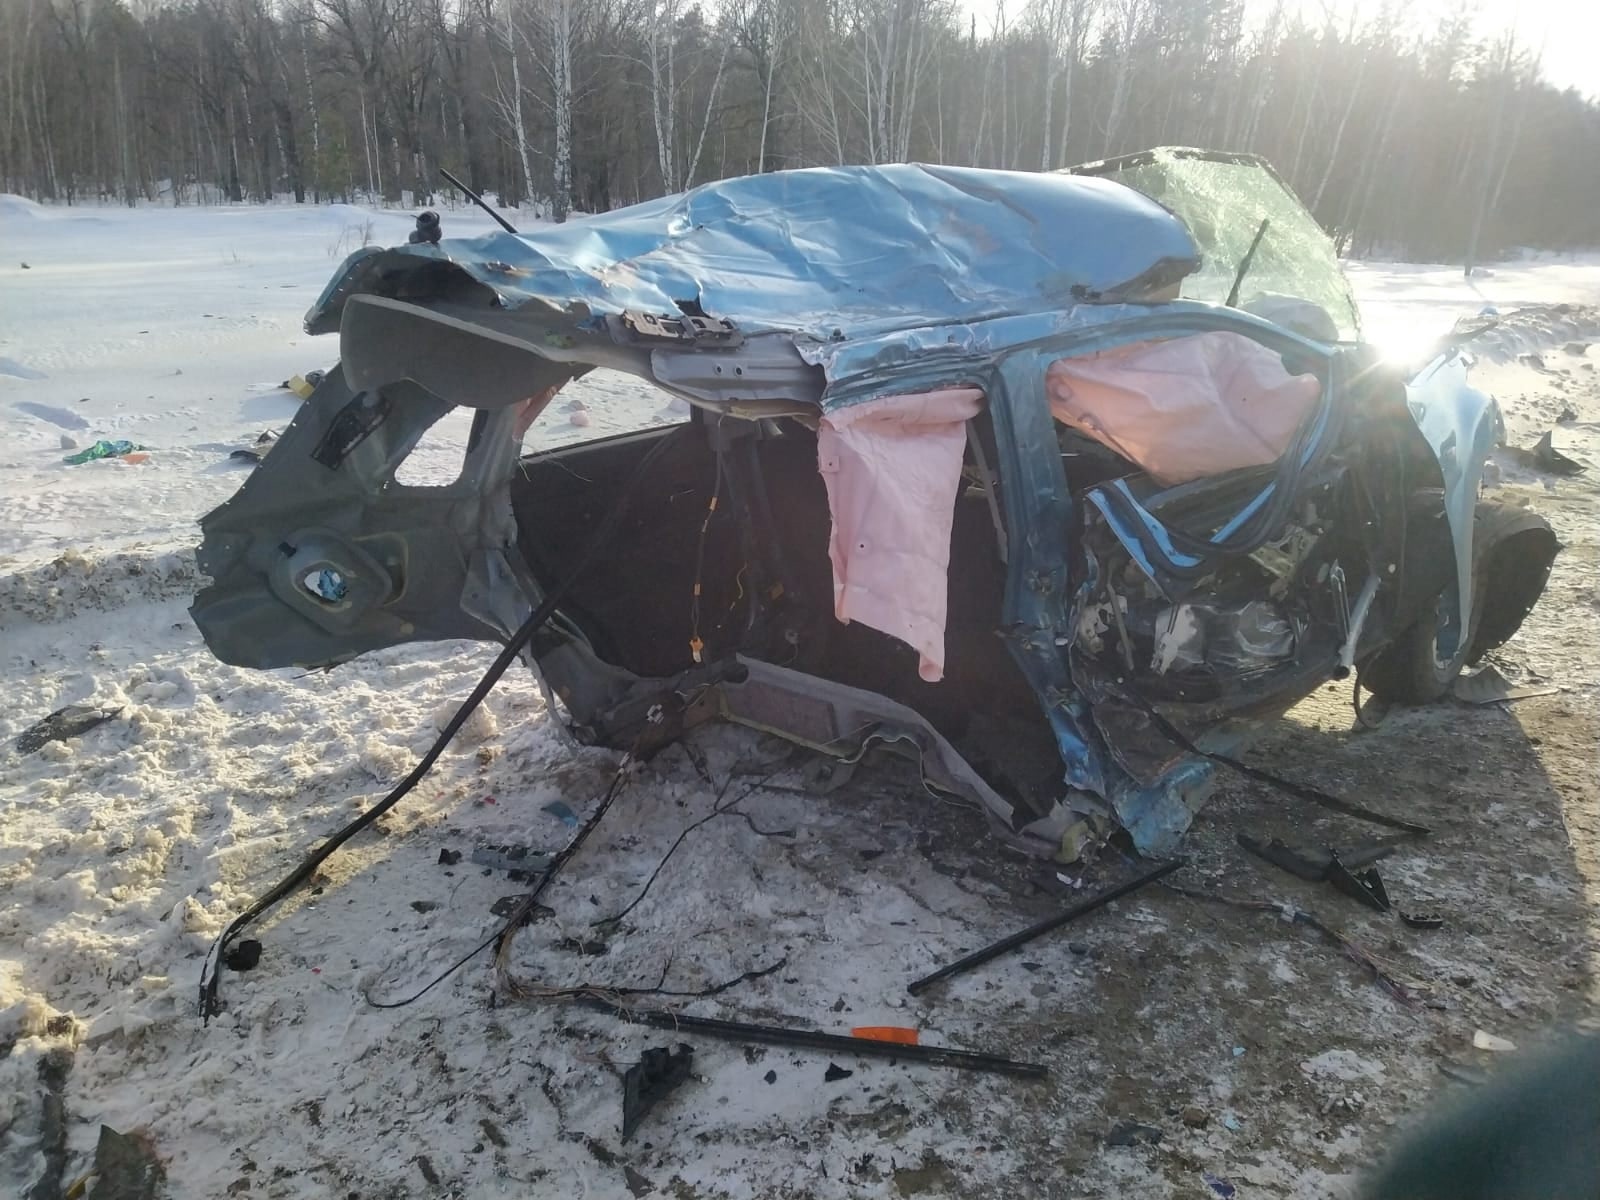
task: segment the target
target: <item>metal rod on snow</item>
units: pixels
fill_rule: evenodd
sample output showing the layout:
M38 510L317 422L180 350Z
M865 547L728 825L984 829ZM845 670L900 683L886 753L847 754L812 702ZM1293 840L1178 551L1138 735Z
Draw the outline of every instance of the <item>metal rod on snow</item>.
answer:
M577 1000L579 1006L603 1012L624 1020L678 1033L699 1034L734 1041L803 1047L841 1054L882 1057L948 1067L1040 1079L1048 1074L1045 1065L1022 1062L994 1055L951 1048L875 1040L870 1038L683 1015L677 1013L633 1007L595 998Z
M1125 883L1042 920L912 982L906 990L915 996L934 984L970 970L1000 956L1173 872L1186 864L1184 859L1175 859L1160 865Z

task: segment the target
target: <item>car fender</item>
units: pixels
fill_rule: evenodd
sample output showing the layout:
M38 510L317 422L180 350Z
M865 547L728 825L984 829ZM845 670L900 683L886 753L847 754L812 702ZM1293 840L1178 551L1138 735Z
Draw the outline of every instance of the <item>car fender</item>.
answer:
M1470 629L1475 599L1473 592L1473 543L1476 505L1483 481L1484 466L1503 429L1500 411L1493 397L1467 382L1471 358L1459 349L1439 355L1405 384L1407 408L1438 463L1442 477L1444 506L1456 563L1459 604L1459 629Z

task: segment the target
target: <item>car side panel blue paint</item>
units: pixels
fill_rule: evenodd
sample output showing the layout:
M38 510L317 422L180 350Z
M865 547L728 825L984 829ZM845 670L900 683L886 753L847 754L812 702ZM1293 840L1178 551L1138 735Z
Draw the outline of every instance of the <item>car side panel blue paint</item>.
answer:
M1065 175L897 164L786 171L714 182L685 193L566 223L352 255L306 317L312 332L336 329L343 300L354 293L392 288L396 277L447 261L493 292L499 307L676 314L681 302L695 301L707 315L731 319L745 332L784 330L817 340L855 337L887 330L1066 308L1139 279L1163 260L1178 264L1174 279L1195 265L1198 251L1181 221L1145 195L1107 180Z
M1499 436L1501 421L1498 405L1491 396L1468 385L1469 358L1459 350L1439 357L1421 370L1407 386L1407 406L1439 463L1443 480L1445 511L1456 559L1459 603L1459 629L1469 632L1475 599L1473 595L1473 539L1475 512L1485 463Z

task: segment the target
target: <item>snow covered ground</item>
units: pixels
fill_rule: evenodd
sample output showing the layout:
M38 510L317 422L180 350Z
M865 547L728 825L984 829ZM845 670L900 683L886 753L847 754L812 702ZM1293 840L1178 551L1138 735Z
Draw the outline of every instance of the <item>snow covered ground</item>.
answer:
M967 984L945 1005L907 1001L902 982L953 951L1014 926L1015 864L1002 864L971 815L939 807L889 778L840 800L809 786L805 759L731 729L700 737L703 765L675 749L642 771L581 859L546 896L552 912L523 933L518 971L558 985L590 980L696 989L784 960L782 969L692 1011L816 1025L917 1024L925 1040L1049 1060L1061 1084L1047 1107L1018 1102L1020 1084L851 1060L852 1077L827 1083L816 1054L697 1044L695 1080L654 1113L631 1144L618 1140L620 1073L644 1047L674 1040L554 1007L488 1006L491 975L480 959L411 1007L385 1012L366 1003L413 992L493 929L492 904L520 888L501 872L439 856L505 842L555 849L571 831L543 806L559 798L582 817L606 787L615 758L567 745L529 680L512 671L428 780L266 929L261 967L224 978L227 1013L204 1029L194 1014L200 956L223 925L322 835L383 795L416 759L492 657L484 646L449 644L387 650L329 674L240 671L212 660L187 617L196 517L229 496L247 471L228 454L289 421L298 403L279 381L330 362L334 343L305 336L298 322L342 256L365 241L403 241L409 216L356 209L48 210L0 196L0 659L10 691L0 728L0 1194L20 1195L45 1173L68 1183L88 1168L100 1124L147 1131L175 1196L815 1196L1078 1192L1206 1194L1201 1169L1247 1181L1253 1195L1323 1194L1363 1161L1355 1131L1311 1144L1278 1130L1246 1154L1238 1116L1262 1099L1238 1078L1260 1014L1188 1011L1115 1047L1077 1040L1113 1006L1127 1018L1159 1000L1128 987L1174 919L1152 900L1119 904L1116 919L1138 935L1040 947L1034 967ZM1361 263L1351 269L1375 340L1404 347L1487 305L1600 301L1600 259L1510 264L1463 281L1459 269ZM1135 1042L1156 1062L1211 1054L1172 1103L1204 1107L1208 1125L1176 1129L1158 1163L1083 1146L1079 1128L1125 1108ZM672 419L665 396L600 372L573 386L529 437L546 445ZM1281 941L1240 952L1253 966L1186 957L1185 968L1303 1003ZM79 738L16 755L13 738L49 710L80 701L120 708L118 718ZM1327 1094L1382 1087L1385 1065L1325 1042L1305 1050L1302 1072ZM591 925L635 895L681 828L741 793L740 812L708 823L613 934ZM62 457L103 437L147 446L146 461L63 465ZM1314 981L1362 1008L1380 1003L1334 961ZM1509 366L1499 384L1555 401L1532 367ZM1570 876L1546 884L1573 903L1575 934L1587 904ZM487 229L486 216L448 214L447 234ZM1297 1022L1335 1038L1340 1018L1320 1012ZM1369 1012L1360 1019L1375 1041L1402 1036ZM45 1116L50 1086L63 1094L65 1125ZM52 1169L47 1148L65 1130L66 1158ZM421 465L451 463L448 437Z

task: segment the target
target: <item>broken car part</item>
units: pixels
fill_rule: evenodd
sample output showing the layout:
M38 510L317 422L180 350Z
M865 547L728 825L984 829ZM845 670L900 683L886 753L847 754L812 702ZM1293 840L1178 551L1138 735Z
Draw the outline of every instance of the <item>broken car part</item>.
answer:
M1184 860L1178 859L1163 863L1116 887L1033 924L914 981L906 987L909 994L916 995L937 983L971 970L1058 928L1168 875L1185 865Z
M1399 915L1403 923L1413 928L1424 929L1435 929L1443 927L1445 922L1443 916L1435 913L1412 913L1400 910Z
M1389 912L1390 904L1385 887L1372 864L1392 855L1399 846L1395 841L1374 842L1345 851L1323 848L1298 849L1275 838L1265 844L1243 832L1236 834L1237 843L1248 852L1307 881L1329 883L1341 892L1378 911Z
M52 741L64 740L76 737L120 716L123 710L121 706L111 708L89 705L70 705L54 711L27 729L16 738L15 747L19 754L32 753Z
M681 1042L675 1050L667 1047L647 1048L642 1051L640 1061L628 1068L623 1077L621 1139L629 1141L643 1118L652 1108L689 1078L692 1065L693 1047Z
M1542 682L1514 683L1491 663L1474 672L1460 675L1452 686L1450 695L1456 700L1475 705L1499 703L1559 693L1561 689L1558 685Z
M790 1046L818 1050L835 1054L885 1058L928 1065L1041 1079L1049 1073L1044 1065L1021 1062L993 1055L944 1047L891 1042L785 1027L699 1017L611 1002L597 997L582 997L572 1001L578 1006L613 1016L621 1020L685 1034L697 1034L744 1043Z
M1251 854L1308 882L1324 882L1329 878L1337 860L1347 870L1361 869L1390 856L1404 844L1398 840L1370 842L1346 851L1337 852L1328 848L1291 846L1276 837L1265 843L1242 831L1236 835L1237 844Z
M1507 453L1520 465L1545 473L1567 477L1580 475L1588 468L1553 448L1553 431L1546 430L1541 436L1533 448L1507 447Z
M483 846L472 851L470 861L474 864L494 870L507 872L514 882L523 882L548 871L554 859L553 854L518 845Z
M1377 911L1388 912L1391 906L1387 891L1376 868L1370 867L1358 873L1341 861L1338 854L1334 852L1327 880L1340 892Z

